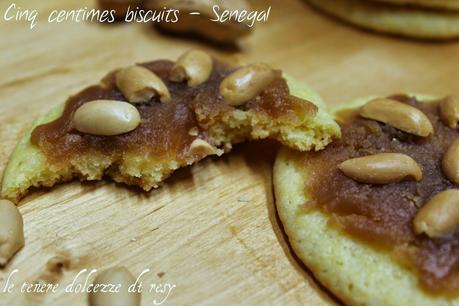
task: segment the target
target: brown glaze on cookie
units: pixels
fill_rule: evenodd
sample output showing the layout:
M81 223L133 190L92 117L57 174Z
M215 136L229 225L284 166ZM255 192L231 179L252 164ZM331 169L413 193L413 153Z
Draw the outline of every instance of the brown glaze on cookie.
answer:
M288 86L280 71L274 70L275 77L266 88L258 95L237 108L227 104L219 91L219 86L223 79L237 69L217 60L213 60L213 70L208 79L201 84L191 87L185 82L178 82L170 81L169 74L175 62L164 60L159 60L139 65L154 72L166 85L169 90L171 97L170 103L161 103L158 97L154 97L148 102L134 104L141 116L141 123L136 129L128 133L114 136L99 136L81 133L76 130L72 121L75 112L82 104L95 100L110 100L127 101L121 92L116 86L116 71L107 75L100 84L86 89L76 95L69 98L62 116L55 121L36 127L32 133L31 141L45 152L47 158L55 162L65 162L80 154L84 154L96 151L108 155L120 157L126 152L136 152L136 154L167 159L178 157L179 162L185 159L191 143L198 137L207 141L213 143L206 130L213 125L222 123L225 118L237 110L250 111L267 116L272 120L293 120L308 115L314 116L317 110L316 105L290 95ZM198 134L190 135L189 130L198 128Z

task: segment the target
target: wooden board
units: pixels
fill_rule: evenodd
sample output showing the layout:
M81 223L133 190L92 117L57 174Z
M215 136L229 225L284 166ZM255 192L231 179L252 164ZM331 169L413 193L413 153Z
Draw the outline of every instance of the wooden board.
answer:
M208 159L195 166L178 171L162 188L146 194L108 181L82 184L75 182L34 192L19 204L25 223L26 246L0 274L0 305L86 305L86 294L65 294L64 289L81 269L102 269L117 265L125 265L136 275L148 267L151 271L141 278L145 285L156 283L170 283L175 285L165 304L170 305L225 305L229 304L328 305L336 303L316 283L303 266L292 256L276 214L273 200L271 171L277 145L269 142L237 146L234 152L220 159ZM219 50L198 42L162 36L147 25L132 24L106 25L83 23L48 24L45 17L52 9L71 9L93 6L93 1L61 0L17 0L17 4L24 8L39 10L41 16L38 25L31 31L26 23L0 21L0 172L4 170L8 157L22 132L34 119L82 88L99 80L108 71L119 66L160 58L175 58L190 47L199 47L219 56L252 61L264 61L315 87L331 106L368 94L389 94L402 91L440 94L458 93L459 43L425 43L375 35L352 28L318 14L301 1L256 1L255 9L273 8L269 22L260 25L239 51ZM19 287L23 282L55 281L61 284L57 293L41 294L20 294L18 288L11 294L3 293L5 278L15 269L19 269L12 281ZM153 305L153 300L161 301L161 295L147 292L143 293L143 305ZM51 272L49 261L63 263L62 273ZM0 4L2 14L11 2L3 0Z

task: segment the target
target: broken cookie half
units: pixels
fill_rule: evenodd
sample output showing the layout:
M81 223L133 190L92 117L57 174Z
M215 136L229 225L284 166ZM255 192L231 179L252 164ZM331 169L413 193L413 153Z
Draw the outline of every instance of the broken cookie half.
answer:
M117 182L140 186L147 191L156 186L175 170L181 167L193 164L209 155L220 155L231 150L232 145L246 140L272 138L291 148L302 151L322 149L334 139L340 136L339 127L325 109L318 96L306 87L264 64L254 64L241 67L233 67L201 51L191 50L180 56L176 62L161 60L140 64L111 72L98 84L85 89L37 120L32 127L22 138L11 156L4 174L1 196L16 202L33 186L50 186L77 177L83 180L98 180L107 175Z

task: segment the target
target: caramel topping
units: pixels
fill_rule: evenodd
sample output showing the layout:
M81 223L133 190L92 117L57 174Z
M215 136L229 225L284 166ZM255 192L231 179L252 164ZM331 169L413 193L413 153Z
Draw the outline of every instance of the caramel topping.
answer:
M222 80L236 69L218 60L213 60L213 70L209 77L204 83L191 87L184 82L179 83L170 81L169 77L174 61L160 60L139 65L153 72L164 82L170 93L170 103L161 103L158 96L154 96L147 102L134 104L140 114L142 123L134 130L121 135L109 136L99 136L82 133L77 131L72 124L72 118L75 112L81 105L94 100L108 100L127 101L122 92L117 88L115 80L116 71L108 74L99 85L92 86L69 98L62 116L53 122L39 126L32 132L31 141L45 152L47 158L56 163L64 163L84 154L96 151L104 154L122 158L123 153L132 151L147 157L154 156L156 160L175 159L186 164L189 147L197 137L213 144L207 131L211 125L218 123L223 124L223 118L237 109L227 104L219 92L219 86ZM239 108L244 111L251 111L266 115L272 120L300 120L304 114L315 114L317 108L312 103L290 96L288 86L280 71L275 71L275 76L270 85L257 96ZM191 134L190 130L197 131Z

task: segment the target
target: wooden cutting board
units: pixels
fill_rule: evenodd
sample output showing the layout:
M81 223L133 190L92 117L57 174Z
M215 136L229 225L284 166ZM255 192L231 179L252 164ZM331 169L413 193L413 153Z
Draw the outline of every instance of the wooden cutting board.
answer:
M51 189L34 191L19 204L25 223L26 246L0 274L0 305L86 305L87 294L65 293L65 288L82 269L102 269L122 264L138 275L145 269L151 270L141 278L144 285L143 305L151 305L162 300L166 294L150 292L150 284L170 284L176 286L169 295L164 305L221 305L234 304L257 305L328 305L336 303L313 279L310 273L292 255L276 214L273 197L271 173L277 145L270 141L237 146L233 153L219 159L207 159L199 164L179 171L160 189L147 193L108 181L81 184L77 182L61 185ZM199 42L160 35L148 25L136 24L105 25L84 23L47 24L46 17L54 9L72 9L94 6L93 1L61 0L36 1L32 0L16 1L23 9L38 9L41 16L38 25L31 31L26 23L0 21L0 174L22 132L34 119L82 88L97 81L107 72L116 67L159 58L175 58L185 50L195 46L225 58L236 58L245 61L263 61L283 70L314 87L331 106L368 94L389 94L402 91L438 94L458 93L459 44L455 42L443 43L426 43L376 35L349 27L319 14L302 1L256 1L255 9L272 8L269 22L259 25L253 35L243 41L241 50L220 50ZM40 280L60 283L56 293L19 293L23 282L32 283ZM3 293L5 281L14 269L20 269L11 279L16 286L12 293ZM0 4L1 15L11 2L2 0ZM84 282L84 276L77 279L77 283Z

